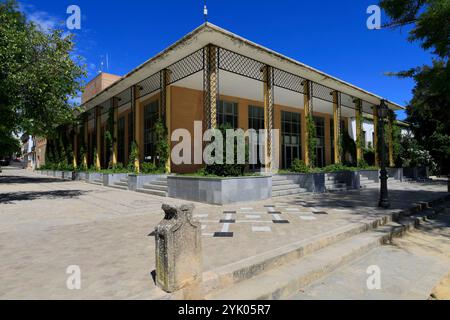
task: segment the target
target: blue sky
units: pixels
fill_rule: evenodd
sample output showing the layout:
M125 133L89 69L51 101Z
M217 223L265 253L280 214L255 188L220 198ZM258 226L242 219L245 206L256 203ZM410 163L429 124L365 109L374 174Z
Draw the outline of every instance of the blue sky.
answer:
M289 0L268 1L208 0L209 21L219 26L325 72L401 104L406 105L412 96L413 80L385 76L385 72L401 70L431 62L431 55L421 49L419 44L407 42L408 28L392 30L367 30L366 23L368 16L366 10L369 5L377 4L378 0L307 1ZM77 53L85 58L89 73L88 81L95 76L108 55L109 68L103 67L103 71L121 75L125 74L203 23L203 0L144 1L134 0L123 1L89 0L23 0L18 2L29 18L46 28L62 24L69 16L66 12L68 6L74 4L80 7L82 15L81 30L76 31ZM399 114L401 120L405 115ZM384 14L382 20L387 20Z

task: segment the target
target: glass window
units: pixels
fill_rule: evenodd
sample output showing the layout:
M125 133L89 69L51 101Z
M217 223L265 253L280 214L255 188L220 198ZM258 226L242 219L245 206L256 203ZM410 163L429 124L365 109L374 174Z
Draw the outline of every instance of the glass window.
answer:
M117 151L118 152L117 159L118 163L124 163L125 155L125 117L121 117L118 121L118 132Z
M258 164L252 164L250 165L250 169L254 170L259 169L262 167L260 156L260 151L263 146L260 144L259 137L259 130L265 129L264 128L264 109L263 107L253 106L249 106L248 109L248 122L249 120L248 128L256 130L256 131L258 138L257 146L256 151L257 152L256 156L258 160Z
M316 137L317 141L316 150L316 157L315 161L316 161L315 165L318 167L323 167L325 164L325 148L324 150L325 144L325 121L323 117L314 117L314 121L316 130Z
M157 100L152 102L144 107L144 162L150 162L154 161L155 153L155 139L153 129L157 121L159 116L158 112L159 106L159 101Z
M217 124L218 126L227 124L233 128L236 129L238 128L238 104L233 102L223 101L219 101L217 108Z
M127 156L128 154L128 157L131 152L132 142L133 144L134 138L134 127L133 112L130 112L128 115L128 145Z
M334 135L334 119L330 119L330 134L331 152L331 163L334 164L335 162L335 155L334 140L335 142Z
M297 159L301 159L301 138L300 140L301 134L300 113L287 112L283 111L281 113L281 124L283 141L282 150L282 165L285 170L291 167L293 160Z

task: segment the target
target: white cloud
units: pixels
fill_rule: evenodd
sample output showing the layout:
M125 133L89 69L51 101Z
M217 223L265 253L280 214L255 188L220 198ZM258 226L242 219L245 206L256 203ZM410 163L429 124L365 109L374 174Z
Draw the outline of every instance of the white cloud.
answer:
M63 20L51 15L47 12L36 9L33 5L19 3L19 10L24 13L28 21L34 23L38 28L44 32L48 32L53 29L54 29L63 25Z

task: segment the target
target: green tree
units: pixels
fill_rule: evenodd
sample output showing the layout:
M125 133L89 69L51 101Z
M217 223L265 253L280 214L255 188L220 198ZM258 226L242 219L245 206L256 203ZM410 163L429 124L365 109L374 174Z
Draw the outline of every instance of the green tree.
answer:
M412 42L419 42L422 48L430 51L433 55L433 64L415 67L408 70L390 74L395 76L413 78L416 84L413 90L413 98L407 108L408 121L412 123L415 138L420 145L430 152L431 156L437 161L442 173L450 173L450 68L449 64L450 42L450 0L381 0L380 4L391 20L384 26L389 27L401 27L407 25L412 25L409 35L408 40Z
M0 132L3 136L12 132L26 132L33 135L47 136L54 132L59 125L73 121L74 98L78 96L82 85L81 79L85 74L85 67L80 65L81 60L73 55L74 44L72 35L66 35L62 29L43 31L36 25L27 21L23 13L18 10L18 6L16 0L0 0Z

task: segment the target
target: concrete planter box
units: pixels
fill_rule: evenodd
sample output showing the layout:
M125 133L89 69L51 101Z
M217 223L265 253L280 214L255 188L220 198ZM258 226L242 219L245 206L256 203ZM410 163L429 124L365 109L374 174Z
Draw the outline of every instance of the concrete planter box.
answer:
M64 177L64 172L62 171L54 171L54 177L61 179L65 178Z
M360 175L361 175L366 177L373 181L378 183L379 181L380 174L379 170L361 170L359 171Z
M403 176L414 180L425 179L427 179L429 176L429 168L427 167L414 167L412 168L403 168Z
M146 175L128 174L128 189L134 191L138 189L142 189L144 185L150 183L159 179L160 178L166 177L166 175L157 174L155 175Z
M173 176L168 176L168 196L174 198L219 205L233 203L251 201L263 200L271 198L272 190L272 176L266 176L223 178L191 177Z
M280 174L280 176L287 176L289 180L293 181L294 183L299 185L299 187L305 189L309 192L322 193L326 191L325 184L325 173L289 173L287 174Z
M360 175L359 171L339 171L341 172L326 173L325 176L325 180L332 179L333 179L337 182L344 183L346 184L348 190L353 190L360 189Z
M387 168L388 175L391 179L400 180L398 181L403 181L403 168Z
M75 177L74 180L81 181L87 181L88 173L84 172L76 172L74 173Z
M70 171L64 171L63 174L63 179L68 180L74 180L74 172Z
M100 173L96 173L90 172L91 173L87 173L87 182L91 183L99 180L102 180L102 175L104 174Z
M121 174L115 173L117 174L103 174L103 185L105 186L109 186L114 185L115 182L119 182L121 179L126 178L127 178L128 174L126 173Z

